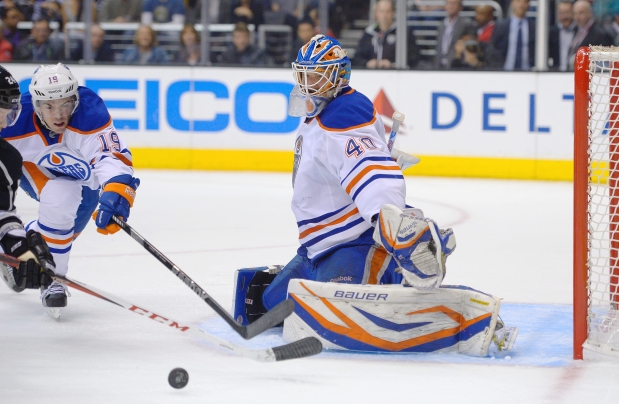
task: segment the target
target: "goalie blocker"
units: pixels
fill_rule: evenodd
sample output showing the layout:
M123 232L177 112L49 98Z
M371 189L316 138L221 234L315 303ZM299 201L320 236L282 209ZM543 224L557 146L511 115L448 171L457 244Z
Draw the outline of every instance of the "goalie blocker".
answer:
M487 356L492 343L500 350L510 350L513 346L519 330L515 327L506 327L499 317L500 299L464 286L442 286L437 289L421 290L401 285L358 285L318 282L293 278L288 286L288 297L295 301L295 312L284 321L283 339L288 343L310 336L318 338L326 349L380 352L456 352L477 356ZM261 295L281 266L240 269L235 274L234 316L240 324L247 325L266 311L262 305Z

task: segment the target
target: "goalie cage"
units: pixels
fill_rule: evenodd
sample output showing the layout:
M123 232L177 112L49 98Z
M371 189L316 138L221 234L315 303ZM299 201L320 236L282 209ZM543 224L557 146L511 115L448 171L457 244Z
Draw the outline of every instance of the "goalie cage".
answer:
M619 47L590 46L578 49L575 61L574 138L574 350L574 359L612 360L619 361L619 160Z

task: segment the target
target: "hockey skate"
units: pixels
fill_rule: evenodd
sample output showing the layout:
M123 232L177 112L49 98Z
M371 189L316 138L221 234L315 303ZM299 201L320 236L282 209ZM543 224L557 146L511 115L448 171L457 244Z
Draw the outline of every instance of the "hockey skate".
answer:
M50 287L41 286L41 297L43 306L47 309L48 314L57 321L59 320L61 313L61 309L67 305L67 297L71 295L64 284L54 281L48 286Z
M492 340L498 348L499 351L508 351L512 349L519 331L517 327L507 327L500 318L497 322L496 326Z
M25 288L18 286L15 281L13 273L13 268L7 265L0 263L0 276L10 289L17 293L22 292Z

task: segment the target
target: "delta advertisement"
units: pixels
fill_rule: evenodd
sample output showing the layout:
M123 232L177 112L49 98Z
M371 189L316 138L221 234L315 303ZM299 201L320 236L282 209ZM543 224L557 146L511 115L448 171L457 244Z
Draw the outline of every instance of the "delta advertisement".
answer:
M391 116L396 109L406 116L397 136L396 147L421 158L423 162L408 170L406 174L570 180L572 175L573 135L573 75L568 73L484 72L359 71L353 69L350 85L373 101L378 115L382 118L388 134L392 125ZM293 87L292 73L290 69L190 67L95 66L69 65L80 84L95 90L104 100L119 132L132 149L136 166L144 168L229 169L279 171L291 171L295 134L302 120L287 115L288 97ZM25 93L36 65L11 64L7 65ZM229 164L230 156L236 156L241 163Z

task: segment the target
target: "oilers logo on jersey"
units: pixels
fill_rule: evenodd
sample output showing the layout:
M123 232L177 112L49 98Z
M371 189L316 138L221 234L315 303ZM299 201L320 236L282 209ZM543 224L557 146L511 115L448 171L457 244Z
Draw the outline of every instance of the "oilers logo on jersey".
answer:
M43 156L37 163L38 165L49 169L49 170L63 174L79 180L88 180L91 175L91 170L89 165L85 162L68 153L62 152L53 152Z
M302 135L297 137L295 144L294 154L294 163L293 168L292 185L294 187L296 176L300 162L301 162L302 152L303 137Z

